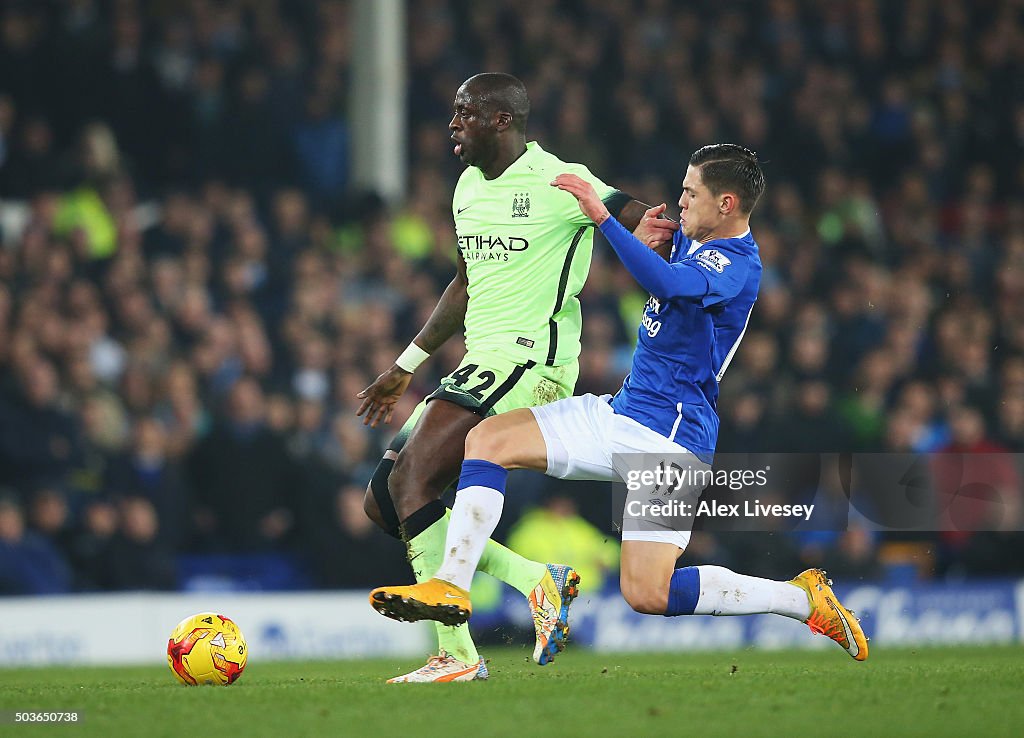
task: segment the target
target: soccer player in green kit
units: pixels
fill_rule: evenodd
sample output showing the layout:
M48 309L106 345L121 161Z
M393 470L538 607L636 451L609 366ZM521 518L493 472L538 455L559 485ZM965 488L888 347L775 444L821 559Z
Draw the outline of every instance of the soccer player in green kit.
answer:
M372 477L365 500L366 513L388 533L405 541L417 581L428 581L443 560L448 514L439 496L459 475L467 432L489 415L571 397L578 375L581 323L578 295L588 274L592 249L592 224L579 210L575 198L548 185L556 175L569 170L592 184L610 209L627 228L634 229L648 207L600 181L583 165L565 163L525 137L530 104L523 83L508 74L486 73L471 77L457 90L450 128L456 156L468 166L456 186L452 204L459 246L457 272L422 330L397 361L359 395L364 400L358 411L370 425L390 421L394 405L410 383L415 368L464 325L467 357L418 408L400 431ZM569 566L533 562L490 540L478 567L517 588L530 602L537 638L534 658L541 666L550 662L566 637L568 607L577 590L578 577ZM466 628L438 625L439 653L423 667L390 682L464 681L487 678L487 670ZM375 598L376 589L369 599L378 611L397 605ZM676 225L664 220L667 242ZM408 620L418 619L416 612L401 613Z

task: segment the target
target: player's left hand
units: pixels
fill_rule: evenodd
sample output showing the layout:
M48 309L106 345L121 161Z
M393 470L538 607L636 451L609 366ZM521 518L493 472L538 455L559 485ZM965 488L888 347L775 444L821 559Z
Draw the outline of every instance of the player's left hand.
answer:
M646 210L634 232L634 236L645 245L652 249L656 249L661 246L672 241L674 234L679 228L679 224L666 218L661 217L668 207L663 203Z
M389 424L393 415L394 406L408 387L412 378L412 374L395 365L384 372L368 387L357 394L357 398L363 400L356 412L356 416L362 416L364 425L368 425L375 428L381 420Z
M576 175L567 173L559 174L551 183L552 186L572 194L578 200L581 211L598 226L602 223L611 215L599 196L593 186Z

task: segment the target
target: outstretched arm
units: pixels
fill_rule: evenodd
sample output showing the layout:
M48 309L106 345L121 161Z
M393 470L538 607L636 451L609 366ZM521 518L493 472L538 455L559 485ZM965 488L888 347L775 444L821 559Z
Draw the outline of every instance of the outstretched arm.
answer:
M578 200L582 212L598 225L627 269L642 287L652 295L661 299L685 298L698 299L708 294L709 282L700 272L687 265L668 263L639 240L611 215L591 185L574 174L560 174L551 184L571 194ZM658 223L657 215L664 211L664 204L645 211L644 220L645 224Z
M700 271L685 263L669 263L645 246L614 218L606 218L599 228L616 252L623 264L638 283L653 296L663 300L680 299L696 300L704 297L708 294L710 285L708 280Z
M468 281L465 262L459 253L456 275L445 290L427 321L405 353L369 386L356 395L363 400L357 411L357 416L364 416L364 424L375 428L382 419L386 424L391 422L394 406L410 384L415 365L408 364L402 359L409 353L418 354L418 358L413 356L413 363L417 364L435 351L463 325L468 303ZM406 364L409 368L404 368L398 364Z

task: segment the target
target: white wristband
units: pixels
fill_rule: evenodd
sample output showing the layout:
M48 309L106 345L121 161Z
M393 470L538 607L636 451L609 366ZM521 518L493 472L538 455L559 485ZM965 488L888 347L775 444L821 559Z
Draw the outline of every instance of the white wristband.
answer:
M415 371L430 355L416 344L412 341L409 345L395 361L395 364L400 368L410 373L414 373Z

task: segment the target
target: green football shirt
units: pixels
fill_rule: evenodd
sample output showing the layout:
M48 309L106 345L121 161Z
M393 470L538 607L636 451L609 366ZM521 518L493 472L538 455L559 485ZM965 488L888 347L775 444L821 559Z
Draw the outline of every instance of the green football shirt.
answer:
M469 303L465 320L466 351L495 353L521 363L531 360L539 364L559 366L576 360L580 353L581 309L577 296L584 285L592 259L593 223L582 213L574 196L549 185L559 173L572 173L591 183L603 200L616 191L596 178L586 166L564 162L531 141L525 153L498 177L487 181L478 167L468 167L459 179L452 201L459 249L467 265Z

